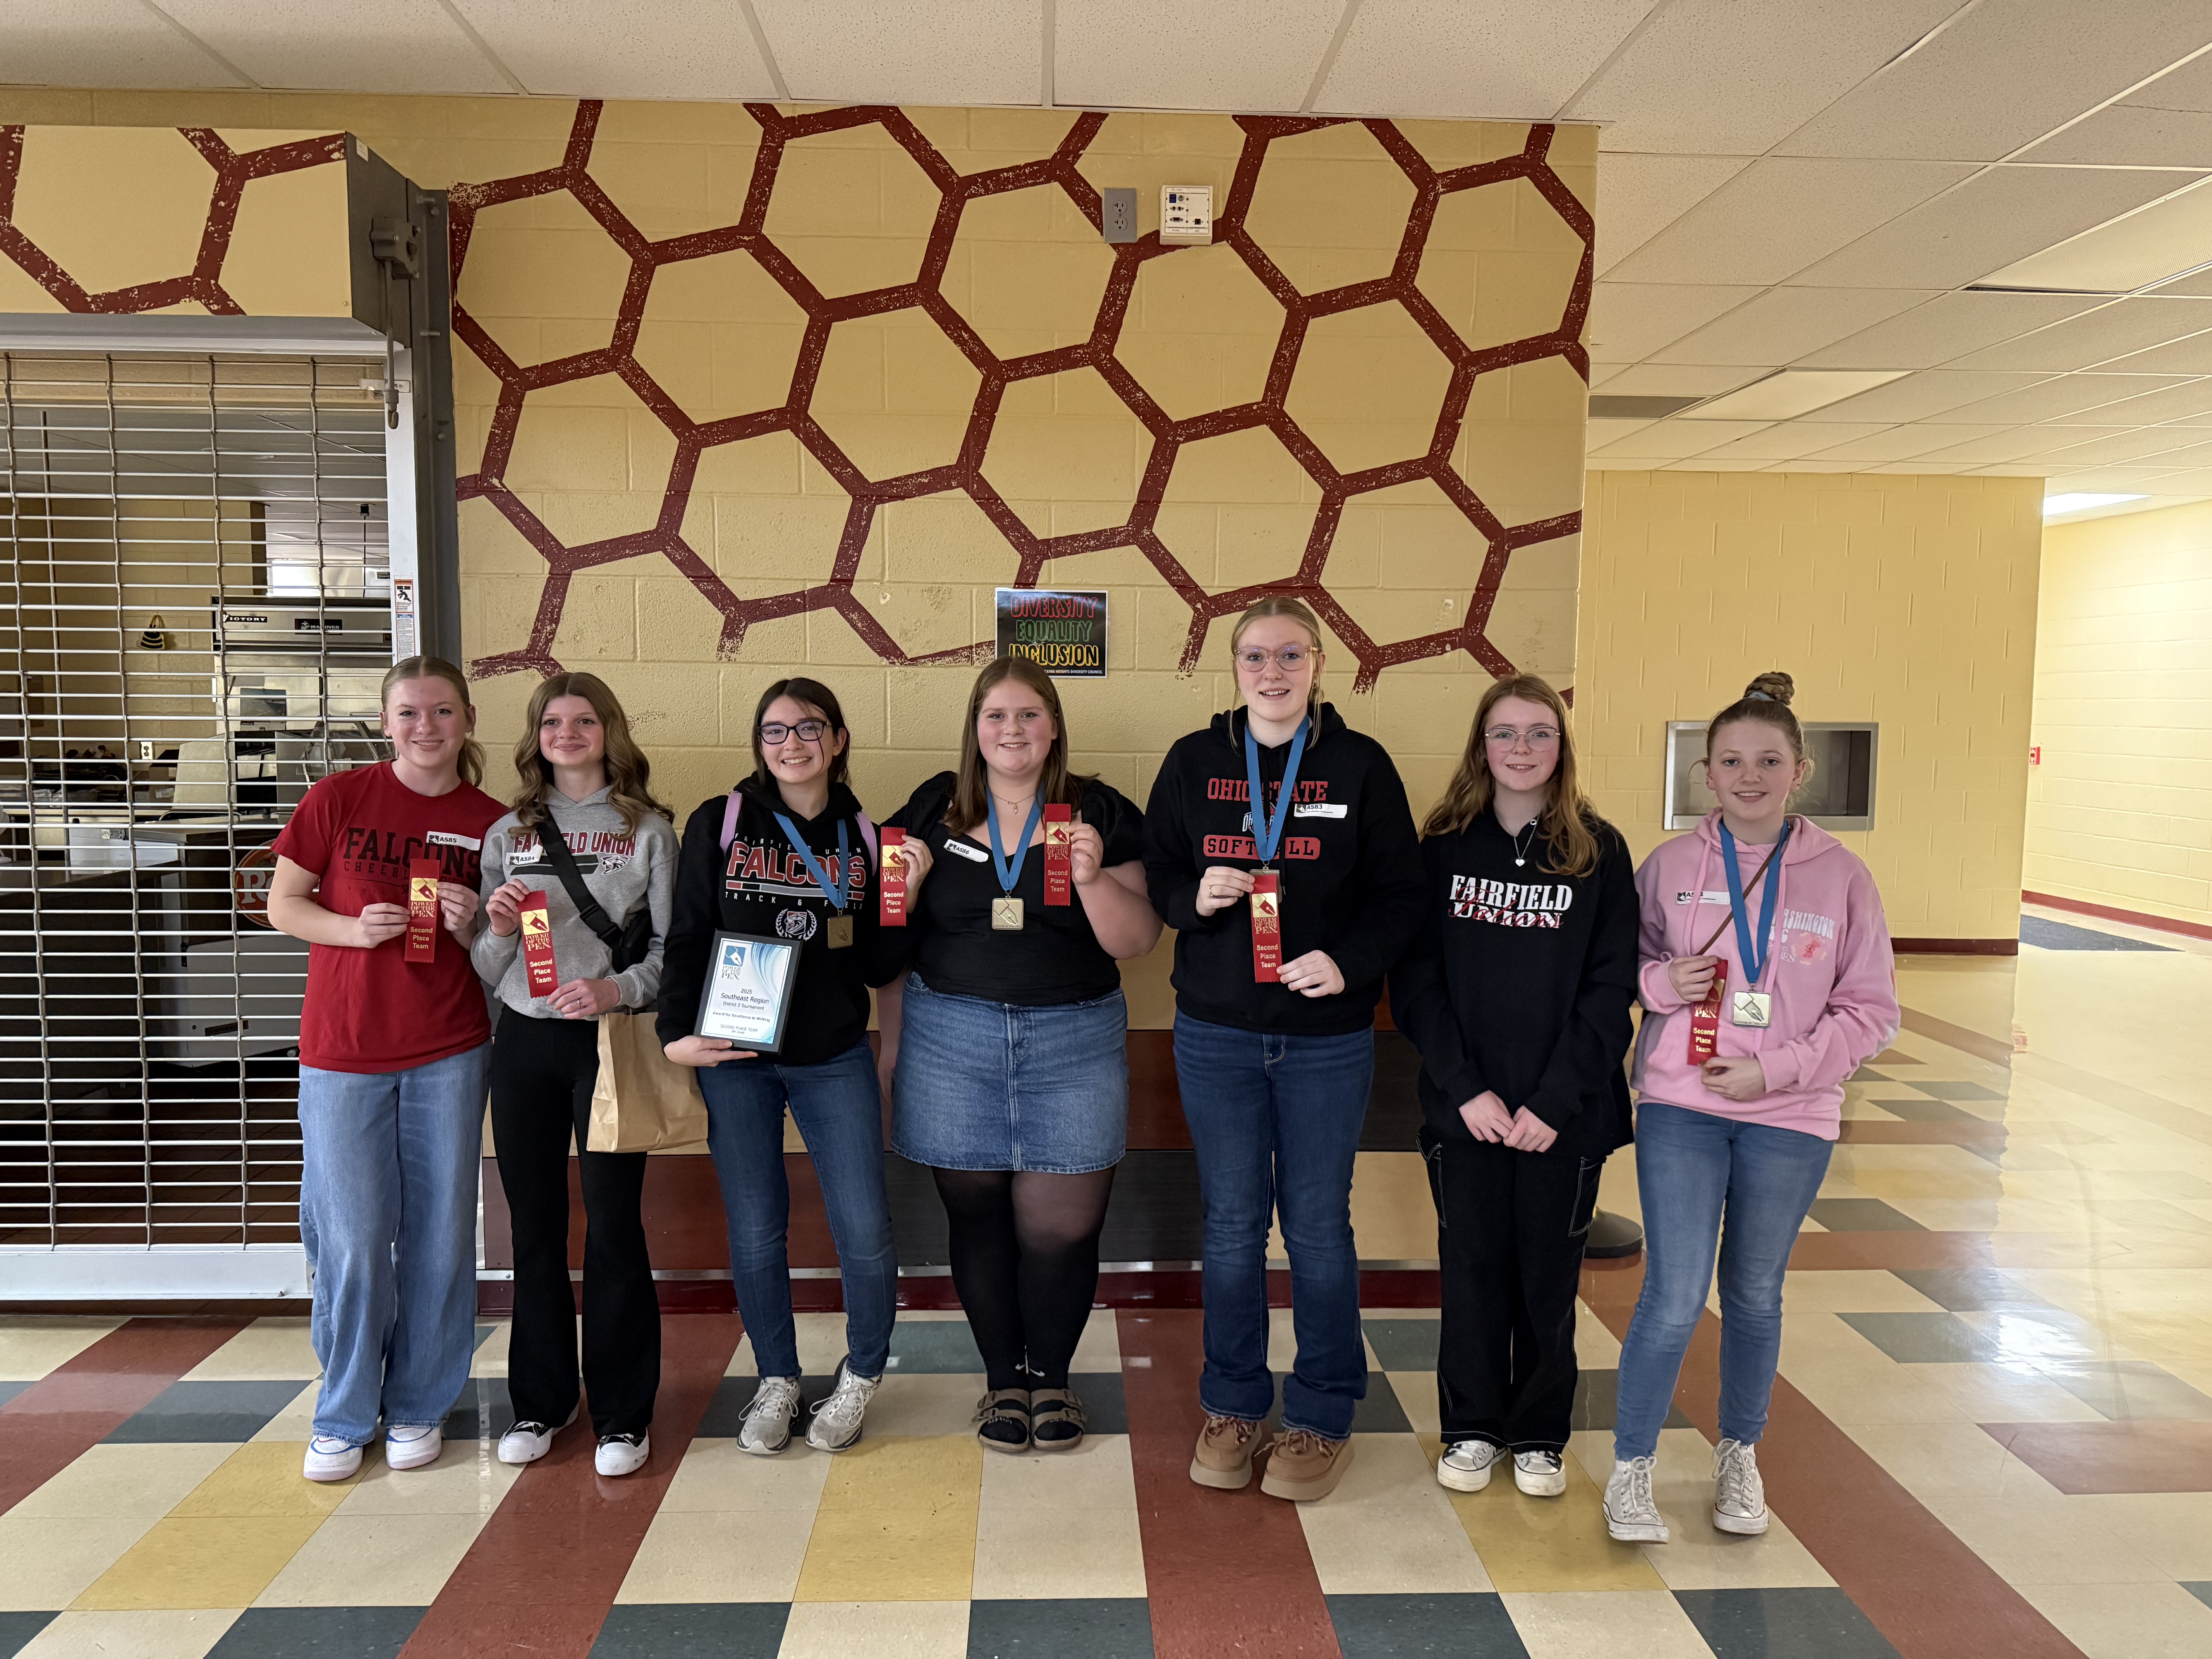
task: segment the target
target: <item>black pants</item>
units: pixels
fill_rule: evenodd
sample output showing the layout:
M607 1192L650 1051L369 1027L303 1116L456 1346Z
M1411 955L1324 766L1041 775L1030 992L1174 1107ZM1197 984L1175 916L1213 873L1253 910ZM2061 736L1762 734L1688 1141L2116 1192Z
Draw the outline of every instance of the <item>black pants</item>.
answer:
M596 1434L643 1433L651 1423L660 1371L660 1321L641 1212L647 1154L584 1152L598 1062L596 1021L539 1020L502 1008L491 1056L490 1098L498 1164L513 1221L514 1289L508 1384L517 1419L560 1425L578 1401L579 1377L575 1308L568 1265L569 1147L579 1147L586 1225L582 1373Z
M1483 1141L1439 1139L1424 1130L1422 1144L1439 1217L1441 1319L1438 1379L1440 1423L1443 1440L1480 1439L1517 1451L1565 1449L1569 1436L1578 1373L1574 1343L1577 1281L1603 1161L1520 1152Z

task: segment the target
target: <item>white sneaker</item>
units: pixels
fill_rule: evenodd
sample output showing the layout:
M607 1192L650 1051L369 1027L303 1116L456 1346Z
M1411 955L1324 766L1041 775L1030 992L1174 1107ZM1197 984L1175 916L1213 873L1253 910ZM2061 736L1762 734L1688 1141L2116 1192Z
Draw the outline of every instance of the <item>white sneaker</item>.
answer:
M806 1436L807 1445L832 1454L848 1449L860 1438L864 1414L882 1379L860 1377L851 1371L846 1361L840 1361L832 1393L813 1407Z
M396 1471L413 1468L435 1462L441 1455L442 1447L441 1426L437 1425L386 1425L386 1460L388 1467Z
M798 1379L790 1377L763 1377L745 1411L736 1443L740 1450L757 1455L772 1455L781 1452L789 1444L792 1422L801 1400Z
M1603 1501L1609 1534L1617 1541L1640 1543L1663 1543L1668 1541L1669 1532L1656 1506L1652 1489L1655 1459L1648 1457L1616 1461L1605 1491Z
M510 1465L526 1465L544 1458L550 1451L554 1437L576 1422L578 1412L574 1407L567 1417L559 1425L551 1425L532 1419L518 1420L500 1439L496 1453L499 1462Z
M595 1468L598 1475L611 1478L628 1476L645 1466L650 1455L650 1440L648 1432L634 1435L618 1434L604 1437L599 1440L595 1455Z
M316 1482L334 1482L347 1480L358 1472L362 1462L362 1447L333 1437L317 1436L310 1440L303 1460L303 1478Z
M1517 1488L1524 1494L1548 1498L1562 1496L1565 1489L1563 1460L1559 1452L1542 1449L1514 1454L1515 1479Z
M1467 1439L1449 1443L1435 1468L1438 1483L1449 1489L1471 1492L1484 1490L1491 1481L1494 1464L1503 1454L1503 1449L1487 1441Z
M1735 1534L1759 1535L1768 1530L1769 1516L1764 1497L1763 1482L1756 1464L1754 1446L1725 1438L1716 1448L1714 1468L1716 1491L1712 1516L1716 1528Z

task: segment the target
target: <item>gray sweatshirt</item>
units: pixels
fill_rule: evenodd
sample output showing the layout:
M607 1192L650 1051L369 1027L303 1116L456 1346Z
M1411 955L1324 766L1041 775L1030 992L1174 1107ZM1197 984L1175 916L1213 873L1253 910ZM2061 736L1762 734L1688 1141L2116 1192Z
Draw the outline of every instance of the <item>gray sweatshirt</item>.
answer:
M548 805L592 897L619 927L642 905L650 905L653 937L646 959L611 975L611 953L598 935L586 926L538 842L538 829L522 830L512 811L497 821L483 838L481 895L486 897L511 878L547 894L557 981L611 976L622 988L622 1006L639 1010L652 1003L659 990L665 940L670 922L679 842L672 825L656 813L643 814L634 832L627 830L605 788L581 801L572 801L556 790L548 790ZM501 938L486 927L471 945L471 962L503 1005L533 1018L556 1019L562 1017L529 992L519 931Z

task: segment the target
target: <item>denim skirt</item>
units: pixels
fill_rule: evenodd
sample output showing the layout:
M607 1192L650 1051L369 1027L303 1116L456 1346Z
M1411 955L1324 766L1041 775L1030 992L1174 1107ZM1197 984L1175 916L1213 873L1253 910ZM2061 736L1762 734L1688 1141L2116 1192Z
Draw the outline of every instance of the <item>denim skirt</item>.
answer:
M1121 992L1078 1004L1024 1007L934 992L911 974L905 988L895 1077L890 1150L915 1163L945 1169L1078 1174L1111 1167L1125 1152L1128 1089L1126 1002Z

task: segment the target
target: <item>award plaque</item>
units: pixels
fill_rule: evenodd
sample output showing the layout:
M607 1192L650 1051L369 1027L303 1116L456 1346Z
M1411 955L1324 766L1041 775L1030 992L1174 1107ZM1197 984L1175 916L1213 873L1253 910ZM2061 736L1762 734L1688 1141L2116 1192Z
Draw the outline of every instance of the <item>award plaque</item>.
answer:
M707 976L695 1027L696 1035L728 1041L736 1047L771 1054L779 1049L795 984L799 946L797 941L718 931L711 944Z

